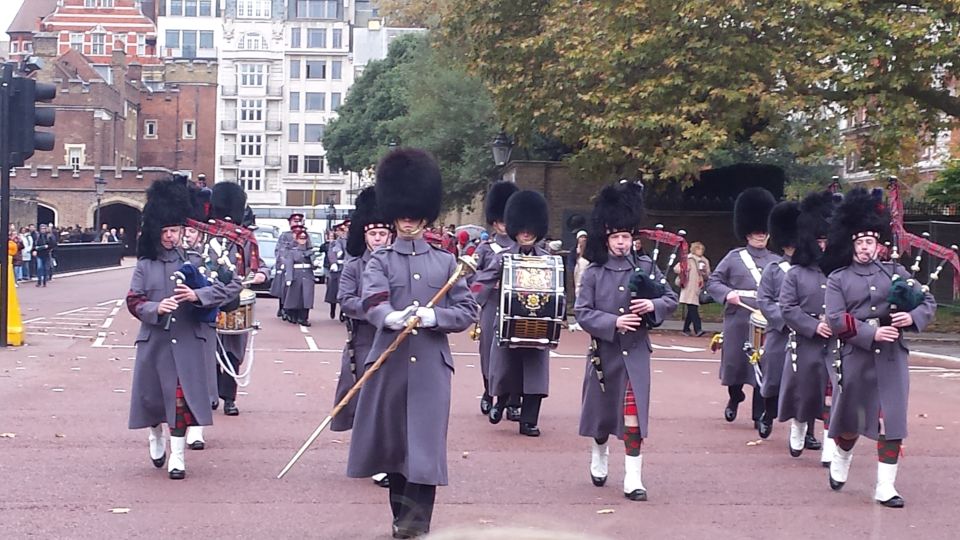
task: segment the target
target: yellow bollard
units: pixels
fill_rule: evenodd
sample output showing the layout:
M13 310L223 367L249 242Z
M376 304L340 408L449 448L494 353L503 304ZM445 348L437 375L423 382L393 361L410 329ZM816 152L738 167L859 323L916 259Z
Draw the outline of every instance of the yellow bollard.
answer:
M21 313L18 300L12 261L12 256L7 256L8 273L7 271L8 279L7 334L8 345L15 346L19 346L23 345L23 341L24 331L21 317Z

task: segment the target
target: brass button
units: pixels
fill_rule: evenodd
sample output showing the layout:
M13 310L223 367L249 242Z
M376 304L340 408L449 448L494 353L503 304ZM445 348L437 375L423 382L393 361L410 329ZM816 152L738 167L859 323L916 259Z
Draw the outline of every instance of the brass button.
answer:
M826 284L822 284L820 285L821 289L826 289Z
M414 272L413 277L415 280L419 280L421 277L419 273L415 273Z
M881 350L879 349L875 349L875 354L880 354L881 352Z
M871 306L871 311L876 311L877 309L877 307L875 306Z
M623 314L624 312L625 314L625 308L621 308L623 307L619 308L619 313Z
M410 358L410 362L413 363L415 363L417 360L415 356L411 356Z
M176 318L171 318L171 323L176 323Z
M624 350L623 352L622 350L622 355L624 356L628 356L628 351Z
M412 329L411 332L412 335L416 336L418 333L417 329Z
M420 306L419 301L415 300L411 303L415 306L418 307Z
M618 288L619 291L624 291L626 287L620 286Z
M174 339L171 339L171 343L174 344L178 343L176 338L172 338Z
M826 309L826 305L824 304L823 303L821 307L824 309Z
M876 291L877 290L876 286L870 286L870 290L872 291Z

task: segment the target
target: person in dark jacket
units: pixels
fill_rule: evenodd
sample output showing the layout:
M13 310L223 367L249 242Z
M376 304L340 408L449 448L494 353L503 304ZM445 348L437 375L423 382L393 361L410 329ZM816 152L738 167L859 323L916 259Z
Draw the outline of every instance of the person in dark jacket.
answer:
M384 219L396 226L397 238L394 243L373 253L363 273L361 305L366 318L377 330L371 350L364 361L367 369L382 355L414 316L418 332L409 334L361 390L354 420L347 471L349 477L368 478L379 472L388 472L393 538L409 538L429 533L437 485L447 485L447 435L454 364L446 334L464 331L477 319L477 305L464 280L459 278L434 306L430 302L454 274L457 263L452 254L430 246L423 238L425 228L439 216L442 194L440 169L433 157L424 150L398 149L384 157L377 167L376 197Z

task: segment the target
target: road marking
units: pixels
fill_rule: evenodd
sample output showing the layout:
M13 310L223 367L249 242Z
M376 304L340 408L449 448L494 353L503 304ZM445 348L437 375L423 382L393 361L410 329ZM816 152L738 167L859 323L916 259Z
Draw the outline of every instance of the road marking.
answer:
M303 325L299 325L299 328L302 333L307 334L309 333L309 331L307 327Z
M939 354L914 351L910 351L910 354L926 358L951 361L952 362L960 362L960 358L957 357Z
M309 336L305 336L305 339L310 351L315 352L320 352L320 350L317 345L313 337L308 335Z
M97 348L104 347L104 342L107 336L106 332L99 332L97 337L91 347Z
M43 336L48 336L68 338L75 339L90 339L95 336L89 335L85 335L65 334L45 332L31 332L29 331L25 333L28 335Z
M106 319L101 327L101 328L105 329L109 328L114 320L114 316L111 316Z
M66 315L82 311L87 309L89 308L85 306L85 307L78 308L71 310L66 311L57 313L57 315Z
M28 324L34 322L41 321L45 319L45 317L38 317L36 318L35 318L23 321L23 324Z
M652 343L651 345L653 349L672 350L689 353L694 352L703 352L707 349L701 348L689 347L677 345L673 345L663 346Z
M116 299L114 300L110 300L98 303L97 306L104 306L109 304L114 303L117 305L121 305L119 304L124 300L120 299Z

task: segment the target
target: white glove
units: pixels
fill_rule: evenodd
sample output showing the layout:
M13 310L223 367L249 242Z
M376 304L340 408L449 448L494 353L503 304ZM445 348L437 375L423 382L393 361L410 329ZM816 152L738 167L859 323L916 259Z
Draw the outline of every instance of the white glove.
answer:
M286 286L291 286L292 282L293 281L287 280L285 283Z
M575 323L570 324L568 328L570 332L582 331L582 329L579 323L573 322Z
M420 326L426 328L436 327L438 323L434 308L420 307L415 311L420 320Z
M392 330L400 330L405 327L407 319L415 313L417 309L415 305L411 305L402 310L390 312L384 319L384 326Z
M338 264L334 263L333 263L330 268L330 271L334 273L338 272L339 271L339 267Z

